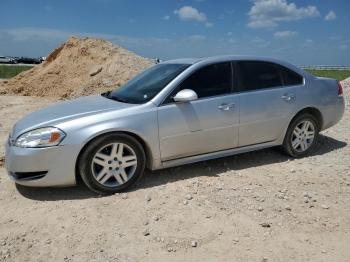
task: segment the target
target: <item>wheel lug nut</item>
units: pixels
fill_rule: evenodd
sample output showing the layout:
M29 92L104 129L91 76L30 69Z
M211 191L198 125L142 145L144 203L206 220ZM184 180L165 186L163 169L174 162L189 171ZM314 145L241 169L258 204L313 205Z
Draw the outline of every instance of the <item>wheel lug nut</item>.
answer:
M112 167L109 167L109 170L112 170Z
M108 161L108 164L111 164L112 162L113 161Z
M115 158L114 157L114 161L117 161L119 159Z

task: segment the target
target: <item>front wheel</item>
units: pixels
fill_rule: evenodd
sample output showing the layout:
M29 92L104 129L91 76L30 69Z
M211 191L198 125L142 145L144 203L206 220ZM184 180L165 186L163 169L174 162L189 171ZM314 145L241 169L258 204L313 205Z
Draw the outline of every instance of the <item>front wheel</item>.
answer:
M314 150L318 140L320 128L317 119L312 115L306 113L296 117L291 123L288 129L284 140L283 147L284 151L289 155L296 158L300 158L310 154Z
M133 185L142 175L144 171L146 159L144 151L140 143L132 137L124 134L108 134L91 142L79 157L78 168L83 181L92 190L101 194L111 194L123 191Z

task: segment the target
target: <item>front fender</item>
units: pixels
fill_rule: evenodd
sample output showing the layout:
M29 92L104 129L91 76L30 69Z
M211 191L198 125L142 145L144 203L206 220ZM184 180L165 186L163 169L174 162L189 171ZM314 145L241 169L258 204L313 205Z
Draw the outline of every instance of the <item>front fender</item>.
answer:
M95 138L104 134L115 132L123 132L131 134L142 140L144 145L146 145L146 150L150 159L152 164L151 169L160 165L160 153L159 149L158 126L157 116L155 110L148 110L150 111L141 112L137 114L133 114L126 117L111 118L106 116L94 116L93 119L82 119L72 122L74 123L66 122L56 126L65 131L68 136L60 143L63 145L75 145L79 147L79 152L83 149L86 144Z

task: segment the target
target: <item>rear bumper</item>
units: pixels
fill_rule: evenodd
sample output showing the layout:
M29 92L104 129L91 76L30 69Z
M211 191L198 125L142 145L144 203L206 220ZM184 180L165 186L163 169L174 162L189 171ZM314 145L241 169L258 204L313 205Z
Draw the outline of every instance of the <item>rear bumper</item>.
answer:
M322 130L324 130L336 124L342 119L345 109L345 103L344 98L345 97L342 96L338 97L335 104L333 105L328 106L326 113L323 114L323 125Z
M79 149L72 146L59 146L47 148L22 148L11 146L7 143L6 148L5 164L9 175L12 180L21 185L37 187L58 186L68 186L76 184L75 173L75 165Z

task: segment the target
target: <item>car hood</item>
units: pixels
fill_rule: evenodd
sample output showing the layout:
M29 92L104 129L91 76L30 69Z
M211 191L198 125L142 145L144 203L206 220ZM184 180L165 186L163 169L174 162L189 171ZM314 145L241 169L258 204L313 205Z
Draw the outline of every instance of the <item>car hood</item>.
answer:
M118 102L104 97L100 95L94 95L96 96L91 96L79 98L74 100L59 102L30 114L17 122L14 127L11 136L14 138L23 133L37 128L49 126L54 126L65 121L68 121L95 114L110 111L118 110L131 107L136 106L135 104L131 104Z

